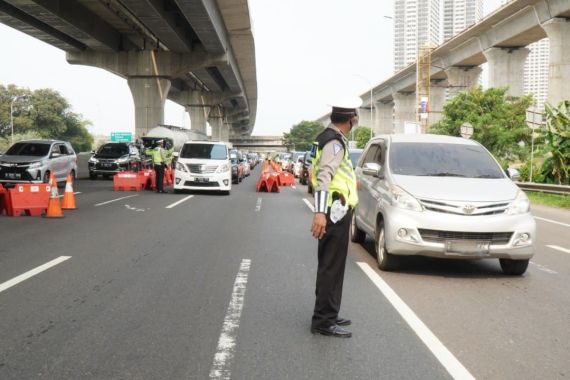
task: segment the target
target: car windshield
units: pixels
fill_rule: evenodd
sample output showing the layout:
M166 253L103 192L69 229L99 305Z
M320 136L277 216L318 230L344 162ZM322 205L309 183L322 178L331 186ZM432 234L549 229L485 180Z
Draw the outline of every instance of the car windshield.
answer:
M227 147L223 144L185 144L182 149L180 156L182 158L210 159L217 160L223 160L227 159Z
M401 175L420 176L460 177L475 178L505 178L499 167L488 152L478 145L422 143L393 143L390 148L389 163L392 173Z
M51 144L39 143L30 143L20 142L12 145L6 153L6 155L19 156L35 156L40 157L45 156L49 153Z
M349 156L353 166L353 168L355 168L357 163L360 158L362 154L362 151L357 151L359 152L349 152Z
M102 146L101 146L98 152L98 155L102 156L111 157L119 157L130 153L127 145L119 144L106 144Z

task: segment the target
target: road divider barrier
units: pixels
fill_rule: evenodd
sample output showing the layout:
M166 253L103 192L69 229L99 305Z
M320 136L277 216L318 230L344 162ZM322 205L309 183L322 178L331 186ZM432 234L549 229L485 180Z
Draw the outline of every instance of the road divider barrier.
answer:
M141 184L141 180L136 172L128 171L123 171L116 174L113 178L113 191L142 191L145 186Z
M5 212L7 216L19 216L23 215L32 216L40 216L45 213L48 208L51 188L50 184L16 184L13 188L7 189L3 189L2 204L0 207L0 212Z
M262 166L260 176L256 188L256 192L273 192L280 193L280 186L293 186L295 182L294 175L288 172L282 170L282 168L280 164L273 161L265 161Z

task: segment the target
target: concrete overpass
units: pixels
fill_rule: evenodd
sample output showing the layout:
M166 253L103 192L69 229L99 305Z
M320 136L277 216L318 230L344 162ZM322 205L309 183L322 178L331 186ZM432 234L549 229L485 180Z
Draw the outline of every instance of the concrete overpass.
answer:
M570 91L567 84L570 83L570 0L516 0L506 4L484 19L436 48L432 53L431 85L430 90L430 123L438 121L446 98L446 89L451 96L478 84L481 71L480 65L487 62L489 67L489 87L509 86L509 95L522 97L524 64L529 51L526 46L546 37L550 39L550 69L548 102L555 104L564 99L570 99ZM373 88L371 102L369 89L361 95L363 102L361 113L361 124L370 127L374 125L376 134L403 132L405 121L416 121L416 82L417 68L415 62ZM328 114L317 119L324 124L329 123Z
M164 124L164 103L167 98L185 107L190 116L192 129L205 135L207 120L212 127L212 138L228 140L230 136L250 135L255 121L257 101L257 90L254 43L247 0L71 0L67 1L47 0L0 0L0 22L67 52L67 62L102 68L127 79L135 104L135 132L138 137L157 124ZM37 63L41 66L41 56Z
M250 152L268 153L271 152L287 152L287 148L283 144L283 136L248 136L250 137L234 138L230 140L234 148Z

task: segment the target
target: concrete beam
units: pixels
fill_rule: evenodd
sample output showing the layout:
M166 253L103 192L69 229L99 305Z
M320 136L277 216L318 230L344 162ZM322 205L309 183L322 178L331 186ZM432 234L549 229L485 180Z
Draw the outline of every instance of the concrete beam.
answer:
M449 88L449 97L450 99L457 95L459 92L467 90L470 88L478 85L479 78L482 71L481 67L452 67L444 71L446 72Z
M548 99L546 100L552 105L557 105L560 101L570 99L570 92L567 87L570 82L570 22L566 19L554 19L543 24L542 26L548 36L550 43L549 83Z
M519 97L524 95L524 66L530 50L527 48L493 48L485 50L484 54L487 59L489 67L489 87L502 87L507 86L509 87L507 92L509 95Z

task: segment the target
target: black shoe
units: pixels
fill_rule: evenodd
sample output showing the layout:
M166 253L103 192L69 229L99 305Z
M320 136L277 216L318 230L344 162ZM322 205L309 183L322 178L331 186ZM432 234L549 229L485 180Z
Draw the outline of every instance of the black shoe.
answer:
M350 319L340 318L342 317L337 317L336 322L337 325L340 326L346 326L351 325L351 321Z
M352 334L351 332L337 325L333 325L328 327L323 327L311 328L311 333L342 338L349 338L353 335Z

